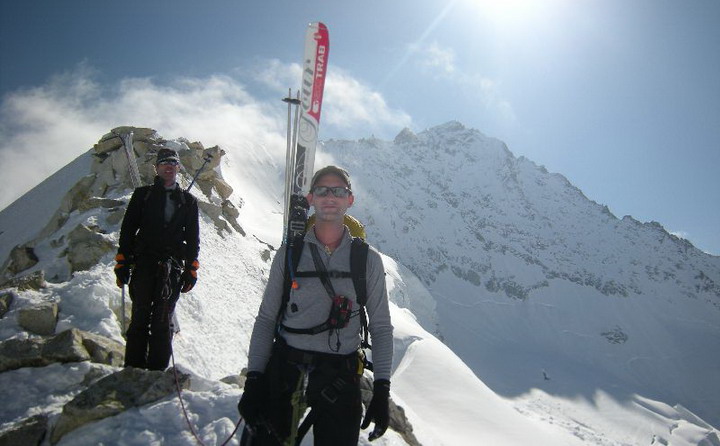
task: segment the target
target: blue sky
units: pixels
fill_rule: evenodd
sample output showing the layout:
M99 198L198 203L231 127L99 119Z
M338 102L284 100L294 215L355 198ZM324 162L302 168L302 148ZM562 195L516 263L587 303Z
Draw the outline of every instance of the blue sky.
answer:
M619 217L630 215L642 221L656 221L708 252L720 255L720 62L720 0L614 0L413 0L346 2L306 1L94 1L3 1L0 5L0 169L5 179L0 199L0 209L88 148L113 126L128 124L157 128L165 137L184 136L211 144L208 131L233 127L233 137L252 137L285 148L276 136L282 135L283 91L299 86L299 66L306 23L321 19L330 29L329 75L320 133L322 138L393 137L405 126L417 131L455 119L507 143L510 150L567 177L591 199L607 206ZM188 107L199 107L194 120L189 116Z

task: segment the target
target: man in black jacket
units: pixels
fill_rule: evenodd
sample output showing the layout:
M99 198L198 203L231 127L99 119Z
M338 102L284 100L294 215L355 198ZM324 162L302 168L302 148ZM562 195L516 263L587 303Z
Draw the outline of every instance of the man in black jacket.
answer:
M140 187L134 191L122 222L115 271L119 288L129 283L129 293L133 304L131 320L127 333L125 366L159 370L167 368L171 354L172 333L170 323L179 294L190 291L197 281L199 242L198 206L196 199L188 192L181 190L176 181L181 161L174 150L163 148L158 151L156 165L157 174L153 185Z

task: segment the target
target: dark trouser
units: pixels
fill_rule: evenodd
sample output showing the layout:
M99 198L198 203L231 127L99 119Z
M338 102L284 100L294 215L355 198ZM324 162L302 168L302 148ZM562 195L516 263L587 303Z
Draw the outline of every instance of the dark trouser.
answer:
M129 287L129 293L133 304L131 320L127 333L127 338L125 356L125 366L157 370L165 370L168 366L172 350L172 334L170 326L175 305L179 297L181 270L176 262L172 262L172 266L151 258L146 259L139 259L133 271Z
M314 445L319 446L356 446L358 441L362 411L358 369L358 354L349 355L315 354L280 345L275 348L265 375L268 379L269 397L265 416L273 429L258 428L251 444L255 446L272 446L281 445L290 434L293 417L293 394L297 389L299 379L303 370L308 373L306 397L314 419L313 427Z

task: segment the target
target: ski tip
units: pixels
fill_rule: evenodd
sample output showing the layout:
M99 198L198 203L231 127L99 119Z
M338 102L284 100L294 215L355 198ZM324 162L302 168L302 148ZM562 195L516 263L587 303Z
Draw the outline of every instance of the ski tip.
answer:
M308 24L308 27L312 28L316 28L319 30L317 31L322 31L327 32L327 26L322 22L318 21L316 22L312 22Z

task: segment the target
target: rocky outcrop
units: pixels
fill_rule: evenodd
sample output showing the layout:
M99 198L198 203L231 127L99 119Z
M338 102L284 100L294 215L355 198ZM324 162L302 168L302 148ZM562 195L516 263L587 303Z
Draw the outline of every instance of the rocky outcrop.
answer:
M50 335L54 334L57 323L59 309L57 302L46 302L41 304L25 308L20 309L18 313L18 324L24 329L32 333L40 335Z
M64 406L62 412L58 418L51 435L51 443L56 444L66 434L88 423L118 414L132 408L150 404L175 392L176 388L174 373L170 370L165 372L147 370L132 368L126 368L101 379L87 388ZM179 373L180 389L187 389L190 385L189 375Z
M47 433L48 419L47 415L37 415L25 419L20 422L13 425L8 429L0 432L0 446L37 446L41 444Z
M182 187L188 187L193 177L201 168L192 191L199 199L200 209L212 219L219 233L236 231L244 236L245 232L237 220L242 200L229 201L234 189L220 176L219 167L225 152L219 147L204 148L200 142L190 142L182 138L175 141L168 141L160 137L153 129L123 126L115 128L101 138L92 150L91 173L82 178L66 193L54 215L40 232L37 238L15 247L0 269L0 282L12 280L19 274L35 266L39 261L35 247L49 239L52 249L61 250L60 256L68 259L67 269L56 270L49 280L53 282L68 280L75 272L87 270L98 263L105 254L114 250L116 241L105 234L112 232L122 221L127 201L112 197L125 194L133 187L123 137L132 133L132 145L130 152L135 158L142 184L152 184L155 174L154 164L157 152L160 148L167 147L176 150L181 158L182 166L179 182ZM77 220L79 215L81 222L68 227L70 218ZM93 214L86 221L81 220L84 213Z
M53 337L40 337L25 339L10 339L0 343L0 372L18 369L24 367L42 367L54 363L61 363L87 361L91 361L116 366L122 365L124 358L124 346L116 342L104 337L76 329L69 329Z

